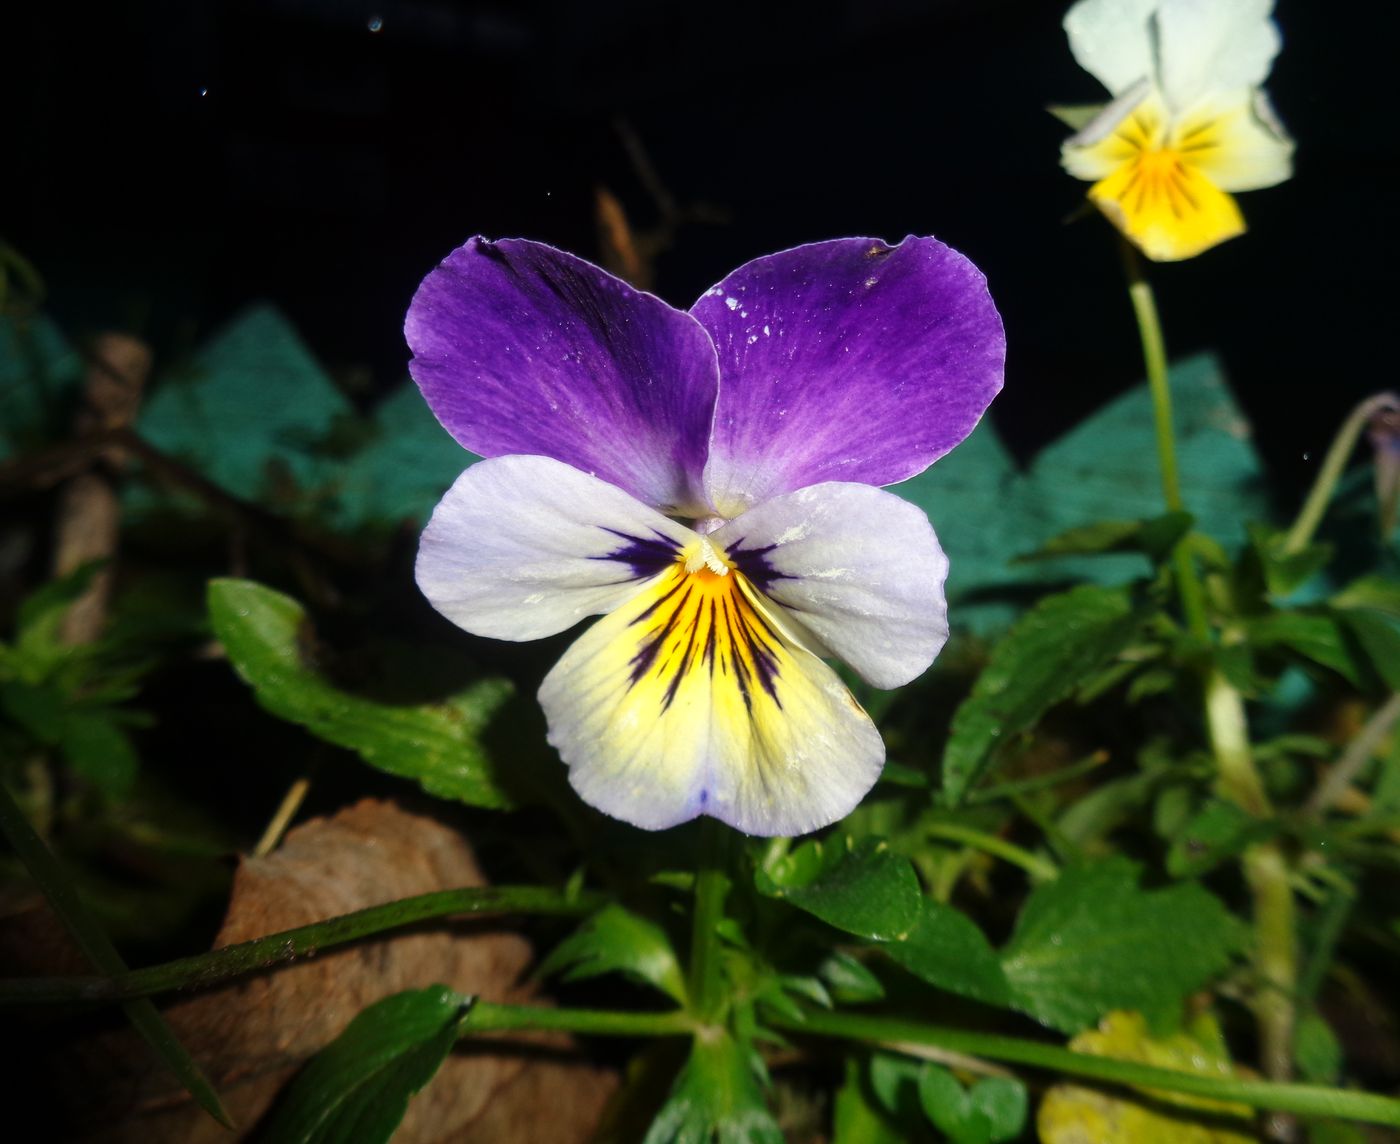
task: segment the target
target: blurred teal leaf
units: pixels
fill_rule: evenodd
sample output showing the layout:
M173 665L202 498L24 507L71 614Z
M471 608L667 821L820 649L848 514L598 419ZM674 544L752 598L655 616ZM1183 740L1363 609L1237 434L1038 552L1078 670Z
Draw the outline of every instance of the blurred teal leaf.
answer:
M1142 384L1106 405L1040 453L1027 472L1021 474L986 418L962 445L921 474L891 490L926 510L950 559L948 590L953 631L986 633L1006 626L1016 614L1016 594L1077 580L1106 585L1123 582L1141 574L1140 555L1103 555L1010 565L1011 557L1043 547L1052 537L1093 520L1148 520L1162 513L1161 487L1143 461L1156 455L1150 395ZM1242 521L1268 519L1272 513L1263 468L1251 444L1249 427L1229 391L1220 361L1204 353L1171 363L1171 376L1183 496L1196 515L1196 529L1235 548L1244 540Z
M1345 610L1359 608L1371 609L1395 619L1400 619L1400 581L1379 575L1359 577L1347 585L1333 596L1329 602L1335 608Z
M404 1116L409 1100L432 1079L457 1040L459 1025L471 1002L442 985L392 995L368 1007L353 1019L342 1033L308 1062L279 1101L261 1139L268 1144L382 1144L389 1141Z
M886 943L881 947L892 959L922 980L939 988L992 1005L1004 1006L1010 1003L1011 995L1006 975L996 954L982 932L972 920L953 907L928 898L922 898L917 921L906 936Z
M1031 728L1048 709L1069 696L1124 649L1136 635L1143 620L1126 589L1087 585L1043 599L1023 616L995 647L989 661L955 714L942 762L944 791L950 803L957 804L984 772L1000 744Z
M332 480L338 462L319 455L317 445L329 437L337 419L352 415L351 406L284 316L271 305L258 304L237 315L204 346L182 374L162 376L142 410L137 427L142 436L158 449L183 459L223 489L248 500L259 500L291 515L312 510L316 505L289 500L288 478L300 490L312 490ZM128 505L138 510L150 506L147 494L128 496Z
M726 1032L694 1039L691 1055L678 1076L668 1098L648 1131L643 1144L783 1144L784 1138L765 1101L756 1066L760 1062L751 1048L739 1044Z
M1008 1077L991 1077L979 1079L969 1088L965 1088L947 1069L932 1063L926 1063L920 1072L918 1086L920 1101L929 1120L955 1144L999 1144L1019 1136L1025 1126L1028 1104L1025 1086L1018 1081Z
M301 646L310 629L304 609L292 598L250 581L225 579L210 582L208 600L211 624L239 675L253 687L258 702L270 713L303 726L322 739L357 752L372 767L415 780L430 794L482 807L507 807L511 802L494 775L480 736L493 716L512 694L512 685L504 679L487 677L437 705L399 706L380 703L337 689L305 662Z
M756 884L761 893L784 900L846 932L874 940L892 938L907 932L918 916L921 894L918 880L908 859L892 852L882 840L866 837L857 842L839 837L830 841L806 841L766 869L756 871Z
M572 934L559 943L537 969L541 976L559 975L564 981L575 981L615 971L656 987L682 1005L686 1002L685 982L674 951L663 930L654 923L614 904L606 907L588 919Z
M1332 546L1325 544L1310 544L1297 553L1286 550L1286 532L1260 523L1248 526L1250 553L1256 563L1264 591L1271 597L1280 598L1290 596L1326 566L1333 554Z
M82 359L54 322L43 315L21 318L0 313L0 460L49 442L68 430L67 415L82 377Z
M1163 1018L1177 1013L1182 999L1224 969L1240 942L1237 924L1218 900L1194 882L1149 892L1138 888L1138 866L1122 857L1067 867L1056 880L1037 886L1024 905L1001 959L1015 1006L1062 1032L1076 1033L1112 1010L1134 1010Z

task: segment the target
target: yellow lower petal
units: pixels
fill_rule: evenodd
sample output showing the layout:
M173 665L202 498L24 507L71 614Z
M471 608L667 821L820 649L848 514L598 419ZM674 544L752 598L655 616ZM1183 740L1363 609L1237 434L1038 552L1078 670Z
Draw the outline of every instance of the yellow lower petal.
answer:
M780 612L710 542L702 540L627 605L599 621L575 643L546 678L539 695L549 723L551 741L570 768L570 780L584 799L604 812L648 829L659 829L708 813L750 834L791 835L814 830L847 814L877 779L885 751L877 730L833 671L801 643Z
M1173 151L1142 152L1090 188L1089 198L1122 232L1150 258L1161 262L1189 258L1245 231L1245 222L1233 198Z

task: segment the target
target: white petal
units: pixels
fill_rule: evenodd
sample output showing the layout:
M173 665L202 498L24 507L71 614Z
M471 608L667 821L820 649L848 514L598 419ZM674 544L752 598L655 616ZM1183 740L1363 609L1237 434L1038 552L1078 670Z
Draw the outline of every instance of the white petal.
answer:
M789 611L830 650L876 687L891 688L904 684L928 668L949 635L943 587L949 564L923 511L895 495L866 485L834 482L814 486L767 500L717 530L712 537L763 594Z
M1277 185L1292 177L1294 145L1279 122L1262 91L1240 93L1232 101L1210 100L1197 104L1195 109L1179 121L1175 132L1181 152L1220 189L1230 192L1250 191Z
M1178 112L1191 108L1196 102L1211 95L1240 93L1262 85L1280 48L1282 39L1271 17L1274 0L1161 0L1156 19L1159 64L1158 81L1169 107Z
M552 743L570 769L570 781L584 800L607 814L646 829L662 829L706 813L746 833L767 836L802 834L830 824L851 811L878 778L885 754L879 732L831 669L799 644L778 615L733 568L717 574L708 564L691 561L694 571L679 563L580 637L548 675L539 692Z
M533 640L565 630L584 617L614 610L675 560L677 552L695 539L695 534L608 483L545 456L508 456L480 462L463 473L438 505L421 538L416 567L417 583L430 602L453 622L476 635L513 640Z
M1116 97L1138 81L1152 78L1154 65L1149 28L1150 19L1160 0L1081 0L1067 12L1063 23L1073 55L1080 66L1093 75Z

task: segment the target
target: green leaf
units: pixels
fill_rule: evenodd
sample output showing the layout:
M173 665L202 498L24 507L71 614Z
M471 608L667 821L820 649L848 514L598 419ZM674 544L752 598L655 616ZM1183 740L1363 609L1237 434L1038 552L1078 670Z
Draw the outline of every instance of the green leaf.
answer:
M1311 544L1297 553L1286 551L1286 532L1261 524L1250 524L1248 528L1251 552L1257 562L1264 589L1269 596L1280 598L1289 596L1309 580L1329 562L1333 554L1332 546L1325 544Z
M925 1113L933 1124L956 1144L1000 1144L1019 1135L1024 1128L1028 1109L1026 1088L1018 1081L1003 1076L980 1079L967 1089L944 1067L929 1063L924 1065L919 1078L919 1097Z
M761 893L784 900L842 930L872 940L888 939L906 933L918 918L921 896L918 880L908 860L892 852L884 841L866 836L856 843L848 838L803 843L769 867L756 870L755 884Z
M1058 120L1076 132L1087 126L1107 105L1099 102L1099 104L1073 105L1052 104L1046 106L1046 110Z
M263 1138L267 1144L382 1144L389 1141L405 1114L410 1099L432 1079L457 1040L459 1025L471 1002L442 985L396 994L377 1002L358 1014L338 1037L310 1060L278 1102Z
M1382 612L1371 608L1354 608L1338 613L1342 622L1354 638L1373 669L1387 688L1393 691L1400 690L1400 628Z
M922 980L939 988L992 1005L1006 1006L1011 996L1006 976L998 957L977 925L955 908L923 897L917 922L905 937L885 943L881 948L896 962Z
M1321 612L1277 611L1260 616L1247 618L1243 623L1245 638L1250 645L1259 649L1286 648L1312 662L1334 671L1355 686L1362 686L1363 672L1342 626L1334 615Z
M211 581L208 594L211 623L239 675L252 686L259 704L274 715L302 725L323 740L354 750L372 767L415 780L430 794L478 806L503 808L511 802L495 777L479 737L493 715L513 693L508 680L485 678L440 704L398 707L355 696L334 687L305 662L300 648L308 620L302 607L292 598L250 581L226 579Z
M867 1082L860 1061L853 1056L846 1059L844 1082L836 1093L833 1112L833 1144L905 1144L908 1136L896 1128L872 1101Z
M1064 556L1132 552L1142 553L1155 563L1160 563L1192 526L1194 518L1187 512L1175 512L1147 520L1107 520L1074 527L1052 537L1039 549L1016 558L1017 562L1032 561Z
M1190 819L1173 841L1167 857L1167 870L1175 878L1196 877L1241 852L1250 844L1271 832L1271 825L1253 817L1233 803L1213 798Z
M656 987L683 1005L686 1001L685 980L672 947L663 930L654 923L613 903L592 916L576 931L560 943L540 965L538 971L541 976L558 974L567 982L615 972Z
M993 650L990 661L955 714L943 761L943 783L947 799L955 805L985 771L1000 743L1031 728L1049 708L1071 695L1078 686L1120 652L1133 638L1142 620L1125 589L1087 585L1042 600L1022 618Z
M1370 575L1353 581L1333 596L1329 602L1335 609L1369 608L1394 618L1400 619L1400 581L1377 575Z
M881 981L863 963L845 951L837 950L827 956L818 968L818 975L825 984L832 998L841 1004L858 1004L879 1000L884 997L885 991Z
M1138 887L1138 867L1127 859L1119 858L1067 867L1056 880L1038 886L1026 901L1001 959L1014 1005L1048 1025L1071 1034L1085 1028L1112 1009L1135 1010L1158 1016L1175 1015L1182 999L1224 969L1239 941L1237 925L1218 900L1195 883L1146 892Z
M129 738L106 712L70 712L65 722L60 743L65 758L74 769L108 797L121 798L130 792L139 771L139 760Z
M1342 1072L1343 1058L1341 1046L1329 1024L1315 1009L1308 1007L1299 1016L1294 1038L1294 1054L1303 1079L1316 1084L1336 1084Z
M783 1135L764 1100L752 1050L740 1045L726 1032L695 1038L690 1058L678 1076L669 1097L649 1129L643 1144L783 1144Z

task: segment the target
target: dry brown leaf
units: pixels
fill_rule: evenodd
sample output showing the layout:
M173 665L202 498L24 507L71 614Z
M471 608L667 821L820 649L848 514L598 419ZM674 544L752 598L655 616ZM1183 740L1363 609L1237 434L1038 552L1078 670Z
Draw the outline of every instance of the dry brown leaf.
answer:
M441 926L374 938L162 1007L172 1027L211 1078L240 1129L231 1135L202 1113L133 1036L125 1032L92 1039L65 1060L82 1140L112 1144L197 1144L246 1138L302 1062L334 1038L366 1006L390 994L437 983L496 1002L520 1003L534 991L519 982L532 956L527 942L516 934ZM389 802L366 800L330 818L314 820L290 832L281 848L265 858L243 860L236 874L228 915L214 945L220 947L408 896L443 889L486 884L465 839L430 817L412 814ZM466 1046L450 1056L430 1086L411 1102L395 1144L424 1144L462 1139L584 1141L617 1083L613 1073L584 1063L565 1037L534 1037L508 1045Z

